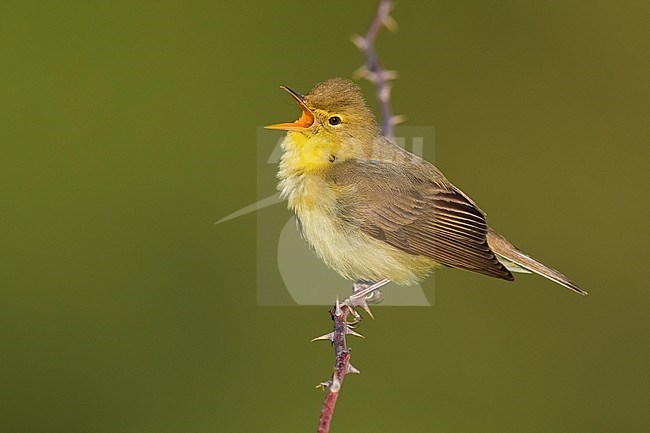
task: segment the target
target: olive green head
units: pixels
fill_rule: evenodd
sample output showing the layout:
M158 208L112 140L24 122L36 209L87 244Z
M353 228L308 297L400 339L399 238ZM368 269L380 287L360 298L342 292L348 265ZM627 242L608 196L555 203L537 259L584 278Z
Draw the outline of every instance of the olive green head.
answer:
M380 135L375 116L366 103L359 86L352 81L341 78L334 78L318 84L307 94L303 96L287 87L282 87L296 100L302 111L301 117L294 122L270 125L265 128L289 131L289 135L298 147L302 143L315 139L319 146L331 147L332 152L337 154L344 158L353 156L359 152L367 151L375 138Z

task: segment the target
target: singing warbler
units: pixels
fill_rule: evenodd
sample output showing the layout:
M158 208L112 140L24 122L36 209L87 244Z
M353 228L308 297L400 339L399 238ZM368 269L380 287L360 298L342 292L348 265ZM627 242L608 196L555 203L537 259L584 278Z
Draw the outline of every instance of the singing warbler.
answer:
M295 212L301 234L319 257L330 267L350 280L390 281L406 286L420 281L439 266L458 268L510 281L514 280L512 272L534 272L582 295L588 294L561 273L539 262L518 249L486 224L485 215L469 197L448 181L434 165L402 149L381 134L374 115L367 105L359 87L348 79L335 78L319 84L304 96L284 86L301 108L302 114L295 122L270 125L265 128L287 131L278 173L281 196L287 200L289 208Z

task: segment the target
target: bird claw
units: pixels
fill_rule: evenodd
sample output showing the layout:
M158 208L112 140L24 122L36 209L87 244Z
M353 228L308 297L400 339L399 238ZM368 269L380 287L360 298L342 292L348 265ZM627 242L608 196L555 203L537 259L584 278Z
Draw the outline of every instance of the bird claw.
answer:
M361 306L372 319L375 320L374 316L371 311L369 307L367 302L364 302Z
M353 321L349 322L348 325L351 328L356 328L359 324L361 322L362 316L357 312L356 308L362 308L373 320L375 319L367 303L362 300L358 301L355 301L354 305L349 304L345 303L354 317Z
M369 305L375 305L381 303L383 299L382 294L379 288L388 283L388 280L382 280L376 283L374 282L368 282L360 280L354 283L353 288L353 294L343 301L341 304L347 306L350 310L354 317L354 320L349 323L353 326L356 325L360 322L361 317L355 308L362 308L367 312L370 317L374 319L374 316L371 311Z
M353 319L349 322L347 322L347 324L348 328L352 328L353 329L357 327L360 322L362 318L353 306L349 305L347 305L351 314L353 315Z

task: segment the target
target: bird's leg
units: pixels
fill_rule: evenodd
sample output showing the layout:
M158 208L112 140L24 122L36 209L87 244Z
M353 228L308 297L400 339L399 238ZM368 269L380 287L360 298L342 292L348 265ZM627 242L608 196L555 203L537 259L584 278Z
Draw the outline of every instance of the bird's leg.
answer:
M381 289L380 291L379 288L380 287L387 283L383 283L375 287L378 287L370 292L365 298L366 302L369 304L378 304L383 301ZM360 291L365 290L374 285L377 284L375 281L363 280L357 280L353 285L353 293L355 294Z
M355 318L355 320L350 324L355 325L360 321L361 317L356 311L356 307L362 307L373 319L374 317L370 310L369 305L380 303L382 301L380 288L391 281L387 279L384 279L378 282L368 282L360 280L353 284L353 294L340 303L349 307Z

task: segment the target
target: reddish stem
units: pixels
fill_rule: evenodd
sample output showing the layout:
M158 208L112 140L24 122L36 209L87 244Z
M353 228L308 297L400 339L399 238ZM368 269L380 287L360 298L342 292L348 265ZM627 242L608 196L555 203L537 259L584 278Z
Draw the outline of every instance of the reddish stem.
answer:
M349 370L350 350L346 345L347 317L350 312L348 306L343 306L337 309L338 303L337 301L337 307L333 308L330 313L334 322L334 330L332 336L332 342L336 357L334 371L331 379L323 385L326 387L326 394L321 413L318 426L317 433L328 433L335 407L345 376Z

